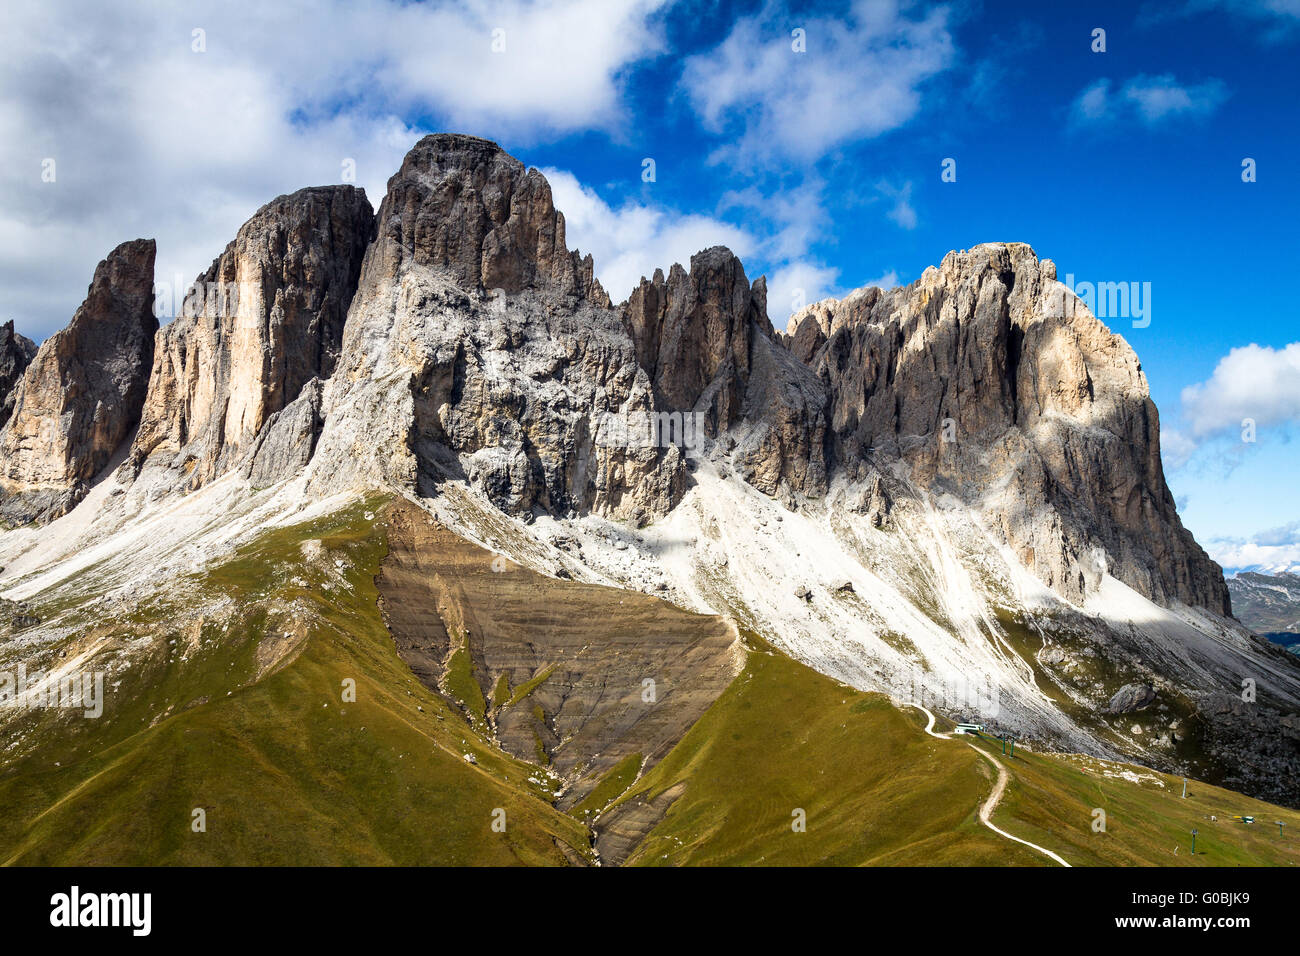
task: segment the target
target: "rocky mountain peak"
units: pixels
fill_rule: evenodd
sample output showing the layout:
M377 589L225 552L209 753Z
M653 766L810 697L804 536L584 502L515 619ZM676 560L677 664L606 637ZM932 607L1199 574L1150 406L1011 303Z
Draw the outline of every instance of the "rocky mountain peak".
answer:
M0 429L6 423L11 415L16 397L14 393L25 370L35 356L37 348L34 342L15 332L14 322L10 320L0 325Z
M421 139L407 154L398 173L389 180L387 194L380 210L375 268L380 275L393 274L406 262L445 270L460 287L516 293L529 288L545 287L607 307L609 299L594 277L591 256L582 257L566 248L564 216L555 209L549 185L540 171L530 169L490 141L465 135L435 134Z
M1055 265L1021 243L993 243L950 254L908 286L890 290L869 289L812 306L793 320L789 346L831 389L833 438L837 460L902 460L914 485L952 494L987 512L1024 563L1062 595L1080 602L1105 571L1160 603L1179 601L1230 614L1230 603L1221 572L1181 525L1160 464L1158 416L1136 355L1056 279Z
M622 308L623 321L635 344L639 363L652 382L657 403L664 409L698 415L705 433L712 439L743 423L731 440L737 466L751 483L772 496L785 489L818 496L826 491L826 395L821 385L777 341L766 310L766 281L761 277L751 285L740 260L728 249L717 245L691 256L689 271L674 263L665 279L661 269L637 287Z
M46 339L25 371L14 397L12 415L0 431L0 514L13 523L50 519L64 513L83 497L95 475L105 467L139 421L158 324L153 311L155 241L138 239L118 246L97 266L85 300L66 328Z
M726 248L718 245L691 256L689 271L677 263L672 266L666 279L659 269L651 280L643 279L623 307L624 321L635 342L639 361L655 385L656 394L668 408L690 411L721 372L727 376L716 402L723 428L740 415L740 398L749 373L752 340L755 335L771 335L762 280L752 289L739 259Z

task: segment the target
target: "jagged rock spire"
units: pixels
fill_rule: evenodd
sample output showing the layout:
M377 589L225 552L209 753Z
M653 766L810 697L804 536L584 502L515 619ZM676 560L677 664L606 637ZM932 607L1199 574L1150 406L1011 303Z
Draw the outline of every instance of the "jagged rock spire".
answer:
M55 518L77 503L139 421L158 324L153 312L155 242L139 238L116 247L97 267L86 297L67 327L45 341L25 371L14 399L13 413L0 435L0 513L14 523Z

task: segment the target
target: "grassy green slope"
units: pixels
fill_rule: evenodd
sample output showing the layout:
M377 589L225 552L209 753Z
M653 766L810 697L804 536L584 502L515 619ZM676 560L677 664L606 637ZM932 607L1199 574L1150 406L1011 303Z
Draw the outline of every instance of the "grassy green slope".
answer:
M555 810L538 769L487 744L454 705L421 686L401 659L379 613L374 578L387 551L377 501L368 501L327 518L267 533L232 559L180 581L167 597L108 623L86 616L65 650L129 655L98 721L49 710L23 714L5 730L20 730L0 761L0 862L28 864L560 864L590 857L584 819L606 806L594 823L597 832L656 796L676 796L628 857L631 864L1053 865L1032 849L1004 840L980 824L977 809L992 789L994 770L964 739L942 740L923 734L921 714L838 684L752 638L745 670L664 759L639 778L640 754L622 761L571 815ZM1194 781L1184 801L1179 780L1139 769L1136 781L1115 776L1126 768L1093 760L1018 751L1014 760L982 741L1013 775L993 820L1010 833L1052 849L1076 865L1293 865L1300 862L1300 815ZM1094 808L1107 811L1106 833L1093 832ZM206 811L206 833L191 830L195 807ZM518 698L529 689L506 684L495 696ZM1187 852L1191 827L1201 830L1195 858ZM346 679L356 681L356 702L341 698ZM491 829L497 808L505 810L505 833ZM791 828L796 808L806 815L805 833ZM236 614L206 610L225 597ZM1253 827L1230 819L1236 813L1256 816ZM1289 823L1280 839L1274 820Z
M993 821L1009 832L1057 851L1074 865L1248 866L1300 864L1300 813L1190 779L1187 799L1182 797L1182 779L1142 768L1109 763L1082 756L1040 754L1017 750L1014 759L1002 757L999 743L983 740L979 744L1005 763L1013 778ZM1105 811L1105 832L1093 831L1094 811ZM1190 830L1198 829L1195 857L1190 854ZM1247 825L1234 816L1255 816L1255 824ZM1135 781L1116 776L1122 771L1138 777ZM1281 834L1274 821L1287 823Z
M145 657L110 697L100 720L57 719L34 712L41 747L0 769L0 862L28 864L556 864L566 862L557 840L585 855L587 840L583 826L553 808L527 780L533 769L480 742L456 710L418 684L399 657L378 613L373 579L384 554L383 537L360 506L322 521L268 533L241 555L198 578L200 592L228 594L249 611L221 634L205 634L187 660L170 650ZM184 609L159 605L120 627L131 635L153 629L162 648L184 646L186 632L167 629L170 614L181 620ZM301 542L321 539L330 557L345 555L349 567L343 577L304 572ZM267 635L301 631L302 643L265 676ZM206 811L206 833L191 831L193 809ZM356 703L342 702L343 680L356 681ZM493 810L505 810L505 833L492 831Z
M854 692L750 639L757 646L744 673L669 755L614 803L608 815L679 787L681 793L627 862L644 865L718 864L727 865L1057 865L1031 849L1000 838L979 823L977 809L991 791L993 769L961 736L945 741L924 734L920 712L896 709L882 696ZM1084 757L1018 752L1004 757L999 743L985 739L977 744L1007 767L1011 779L992 820L1005 831L1059 853L1073 865L1296 865L1300 860L1300 814L1202 783L1190 782L1188 799L1181 799L1181 779ZM807 832L793 832L791 814L796 807L806 810ZM1094 808L1107 812L1105 833L1093 832ZM1196 857L1189 855L1191 827L1200 829ZM1254 826L1230 819L1237 814L1255 816ZM1281 838L1275 820L1288 823Z
M991 787L991 767L970 749L924 735L885 698L848 689L749 637L755 648L743 673L676 747L614 805L657 796L682 783L686 789L627 862L637 864L805 865L1024 864L1038 862L1032 850L999 839L979 823L977 809ZM806 812L806 832L794 832L794 810Z

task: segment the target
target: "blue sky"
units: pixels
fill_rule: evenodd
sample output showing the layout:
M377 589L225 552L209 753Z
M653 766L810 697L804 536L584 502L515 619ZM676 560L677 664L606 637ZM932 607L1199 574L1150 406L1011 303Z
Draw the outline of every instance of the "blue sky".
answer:
M1300 509L1294 492L1300 412L1300 343L1300 318L1291 280L1300 242L1296 97L1300 90L1300 0L1177 0L1167 3L693 3L641 0L413 4L320 2L276 10L224 4L130 4L111 11L51 2L15 12L0 49L0 314L37 339L67 322L97 261L115 243L142 234L159 238L159 282L188 283L262 202L303 185L339 181L348 160L375 203L405 150L425 131L453 130L491 137L550 177L573 244L595 255L597 272L618 300L637 278L716 242L733 246L753 276L768 274L772 320L781 328L792 305L871 283L909 283L949 250L995 240L1022 240L1080 281L1150 283L1150 325L1106 319L1139 353L1164 423L1166 469L1186 523L1226 565L1300 563ZM1255 442L1241 441L1243 418L1256 420ZM1256 160L1256 182L1242 182L1243 159ZM945 158L956 160L956 182L940 179ZM58 161L54 183L40 177L46 158ZM1095 28L1105 29L1105 52L1093 52ZM644 180L644 160L654 160L654 182Z

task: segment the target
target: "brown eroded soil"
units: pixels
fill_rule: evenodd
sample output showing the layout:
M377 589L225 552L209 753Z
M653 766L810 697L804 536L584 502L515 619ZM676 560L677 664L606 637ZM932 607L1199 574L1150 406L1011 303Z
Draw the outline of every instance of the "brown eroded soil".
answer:
M720 618L690 613L661 600L640 593L546 577L473 544L443 526L415 504L399 499L384 514L390 550L377 580L384 618L403 658L424 685L453 700L510 754L551 767L565 781L561 807L579 803L620 760L640 753L643 772L669 751L739 673L744 650L732 625Z

